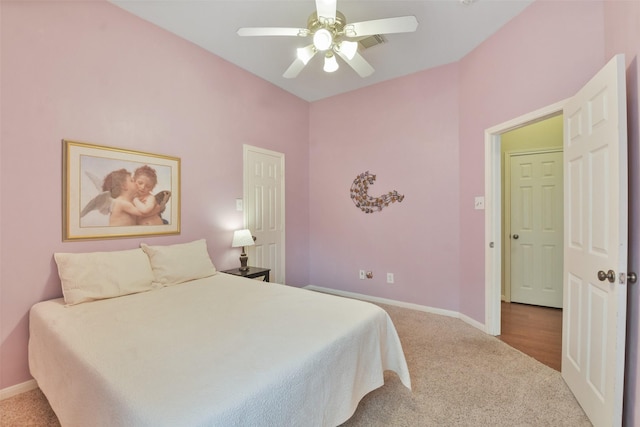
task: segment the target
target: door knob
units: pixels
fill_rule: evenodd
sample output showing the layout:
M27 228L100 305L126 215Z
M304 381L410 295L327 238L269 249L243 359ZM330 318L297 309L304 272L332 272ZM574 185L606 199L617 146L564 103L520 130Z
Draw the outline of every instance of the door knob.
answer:
M514 234L513 237L513 239L517 239L515 240L519 239L519 235L518 234Z
M629 283L635 284L637 281L637 274L634 272L629 272L627 275L627 279Z
M601 270L597 273L599 281L603 281L607 280L611 283L614 283L616 278L615 273L613 270L609 270L605 274L605 272Z

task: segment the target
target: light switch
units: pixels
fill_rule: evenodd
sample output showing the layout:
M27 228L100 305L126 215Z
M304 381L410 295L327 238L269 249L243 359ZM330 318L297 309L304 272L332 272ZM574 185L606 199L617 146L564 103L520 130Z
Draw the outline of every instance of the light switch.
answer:
M243 211L243 199L236 199L236 210L239 211Z
M476 210L484 210L485 208L485 201L483 196L476 196L474 206Z

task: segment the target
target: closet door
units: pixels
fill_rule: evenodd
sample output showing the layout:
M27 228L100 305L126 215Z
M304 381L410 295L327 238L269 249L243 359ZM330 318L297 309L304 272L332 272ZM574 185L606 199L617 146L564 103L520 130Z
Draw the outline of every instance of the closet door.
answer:
M285 284L285 208L284 191L285 187L284 164L284 154L247 145L244 145L244 201L245 225L256 238L255 245L246 248L249 259L249 265L271 269L270 282Z

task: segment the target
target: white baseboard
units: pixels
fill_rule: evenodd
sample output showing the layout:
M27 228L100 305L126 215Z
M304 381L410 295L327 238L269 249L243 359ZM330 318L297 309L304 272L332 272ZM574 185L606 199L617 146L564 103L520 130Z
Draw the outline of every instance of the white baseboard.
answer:
M7 399L14 396L34 389L38 387L37 383L36 383L35 379L31 379L31 380L2 389L0 389L0 400Z
M485 333L488 333L485 324L479 322L463 314L459 314L459 318L466 323L480 330Z
M486 333L485 325L469 317L458 312L430 307L421 305L394 300L344 291L312 285L304 286L305 289L357 299L391 305L440 315L457 318L474 327Z

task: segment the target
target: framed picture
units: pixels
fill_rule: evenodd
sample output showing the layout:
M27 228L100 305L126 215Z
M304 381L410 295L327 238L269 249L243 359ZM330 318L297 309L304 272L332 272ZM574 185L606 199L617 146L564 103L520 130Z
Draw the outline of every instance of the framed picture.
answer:
M86 239L104 239L156 235L180 234L180 158L63 140L63 241Z

